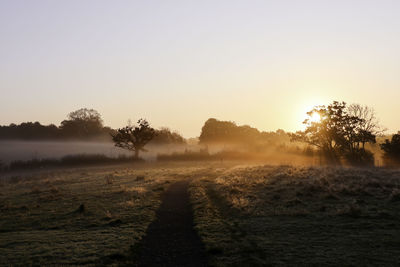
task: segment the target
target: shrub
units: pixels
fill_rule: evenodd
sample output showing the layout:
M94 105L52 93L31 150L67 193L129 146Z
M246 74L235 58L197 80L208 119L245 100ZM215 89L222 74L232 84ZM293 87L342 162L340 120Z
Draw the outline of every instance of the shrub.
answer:
M61 167L80 166L87 165L106 164L110 164L131 162L134 160L140 161L140 159L135 159L121 154L118 158L108 157L104 155L98 154L81 154L79 155L69 155L64 157L60 159L34 159L26 161L14 161L10 163L9 168L10 170L33 169L53 167Z
M371 152L367 150L361 149L357 149L359 150L356 150L351 153L346 153L344 156L345 159L347 163L353 166L374 166L374 154Z
M195 151L186 150L182 153L177 152L170 154L158 154L157 156L157 160L160 161L170 161L174 160L183 161L196 161L211 160L213 159L209 152L205 150L201 150L197 152Z
M386 139L384 143L379 145L384 152L384 156L383 156L385 164L388 165L400 165L400 131L398 134L394 134L391 140Z

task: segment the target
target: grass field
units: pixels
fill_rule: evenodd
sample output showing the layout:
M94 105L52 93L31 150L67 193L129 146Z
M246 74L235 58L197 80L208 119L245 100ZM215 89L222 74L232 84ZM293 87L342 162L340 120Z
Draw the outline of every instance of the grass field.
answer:
M243 165L239 163L216 162L202 163L160 163L81 168L14 174L0 182L0 265L116 265L125 263L153 220L160 203L160 196L173 182L183 179L191 179L189 190L194 212L195 228L206 247L210 264L214 266L231 266L288 265L297 266L354 265L395 266L400 260L400 170L280 166Z
M142 238L149 224L153 219L155 211L160 203L160 195L173 181L187 177L202 168L195 165L188 166L137 164L133 166L128 165L100 168L74 169L19 175L0 182L0 265L47 265L52 264L93 265L117 262L123 259L129 254L129 250Z
M210 255L210 263L215 266L256 266L260 265L321 266L396 266L400 260L400 171L377 169L354 169L318 167L266 166L240 167L228 169L212 176L197 180L192 183L191 193L194 206L196 227Z

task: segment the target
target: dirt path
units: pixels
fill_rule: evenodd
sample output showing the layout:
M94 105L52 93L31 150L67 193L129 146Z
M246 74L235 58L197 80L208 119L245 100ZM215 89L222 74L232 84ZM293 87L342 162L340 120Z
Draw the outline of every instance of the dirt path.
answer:
M139 250L137 256L137 266L207 266L206 256L204 251L204 247L193 227L193 214L189 199L188 187L189 181L182 181L172 184L162 197L162 203L156 214L156 219L149 227L144 238L139 246Z

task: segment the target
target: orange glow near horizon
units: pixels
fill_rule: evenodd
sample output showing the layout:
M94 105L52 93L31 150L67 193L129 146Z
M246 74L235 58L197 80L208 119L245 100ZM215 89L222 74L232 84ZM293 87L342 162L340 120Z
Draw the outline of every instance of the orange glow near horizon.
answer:
M281 129L290 132L304 129L302 122L307 118L307 114L315 105L328 105L335 100L366 105L374 108L383 126L393 133L400 129L398 98L400 100L399 50L400 38L398 34L400 1L363 1L362 5L357 1L255 1L249 4L245 1L181 1L174 3L163 1L124 1L117 5L111 1L96 1L95 11L91 1L27 1L22 5L17 1L0 1L1 40L0 59L0 93L0 125L37 121L46 125L51 124L60 125L69 112L83 108L95 109L102 115L104 124L113 128L125 127L129 118L134 122L141 118L147 119L154 128L168 127L179 132L186 138L199 136L205 121L210 118L235 122L239 125L249 125L263 131L274 131Z

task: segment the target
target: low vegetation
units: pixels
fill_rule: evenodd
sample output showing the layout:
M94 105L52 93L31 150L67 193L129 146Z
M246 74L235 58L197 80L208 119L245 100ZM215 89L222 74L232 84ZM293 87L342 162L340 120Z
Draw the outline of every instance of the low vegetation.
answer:
M138 250L138 245L159 206L161 193L175 181L188 178L191 182L189 189L194 212L195 228L206 247L210 264L214 266L308 265L394 265L400 261L399 241L400 237L400 171L395 169L366 169L330 167L297 167L286 165L274 166L242 165L238 162L142 163L105 167L87 167L78 169L39 171L30 174L9 176L1 180L0 207L0 264L5 265L50 265L54 264L75 265L133 264L131 256Z
M217 266L301 265L306 266L358 266L362 265L393 266L400 262L400 227L398 223L400 216L400 170L342 168L277 166L249 167L244 166L231 169L221 170L193 182L190 190L194 207L196 228L206 246L212 265Z
M385 162L385 165L390 166L400 166L400 131L398 134L394 134L391 139L392 140L386 139L384 143L380 144L381 148L384 152L383 158Z
M138 162L142 160L133 158L135 157L129 156L121 155L117 157L109 157L102 154L80 154L78 155L69 155L65 156L60 159L34 159L26 161L12 161L8 166L4 166L3 170L6 171L22 170L26 170L63 167L71 167L82 166L97 165L118 164L132 162Z
M154 218L155 211L160 203L160 195L172 182L183 177L190 177L191 173L201 168L194 165L177 166L171 163L169 166L138 163L114 167L70 169L62 171L44 171L22 175L17 175L0 179L0 265L17 265L21 266L38 265L97 265L119 263L129 259L130 249L135 246L144 234L148 225Z
M169 154L157 154L157 161L167 161L171 162L176 161L217 161L221 162L228 161L253 162L270 162L270 164L279 164L291 162L295 162L298 164L309 164L307 165L319 164L318 158L314 156L313 152L306 149L301 149L297 147L289 151L289 150L282 149L282 151L275 151L255 152L235 150L222 150L217 152L211 153L206 149L201 149L198 151L186 150L183 152L176 152Z

